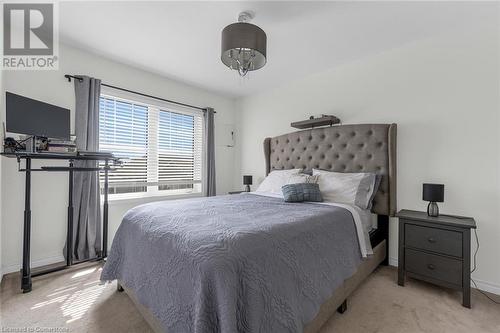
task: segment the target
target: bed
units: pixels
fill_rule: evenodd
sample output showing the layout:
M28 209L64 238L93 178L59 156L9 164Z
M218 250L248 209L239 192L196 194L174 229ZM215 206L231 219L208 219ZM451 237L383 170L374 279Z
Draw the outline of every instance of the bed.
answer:
M313 168L341 172L375 172L383 177L373 201L372 213L377 214L378 225L375 229L365 232L369 249L364 248L359 234L360 222L351 208L334 204L330 205L310 203L285 203L282 199L253 194L234 195L160 202L138 206L127 213L115 236L109 256L100 278L105 281L118 280L153 329L158 332L317 332L336 310L345 311L346 300L352 291L379 265L387 262L389 216L393 216L396 210L396 124L362 124L336 126L295 132L264 140L264 148L267 174L274 170L301 168L307 171Z

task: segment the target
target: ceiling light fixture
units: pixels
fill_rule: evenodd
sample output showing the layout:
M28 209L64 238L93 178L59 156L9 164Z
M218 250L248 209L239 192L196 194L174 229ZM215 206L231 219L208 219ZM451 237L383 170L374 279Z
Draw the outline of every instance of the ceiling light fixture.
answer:
M221 55L221 59L224 64L231 69L237 70L240 76L245 76L248 72L262 68L266 63L266 48L267 40L266 33L259 27L248 22L255 16L252 12L247 11L239 13L238 22L225 27L222 32Z

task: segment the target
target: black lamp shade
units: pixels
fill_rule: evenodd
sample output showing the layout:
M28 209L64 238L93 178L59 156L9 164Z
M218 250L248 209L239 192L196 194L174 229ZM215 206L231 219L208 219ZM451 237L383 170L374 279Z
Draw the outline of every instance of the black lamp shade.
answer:
M252 185L252 175L244 175L243 178L243 184L246 185Z
M240 22L227 25L222 32L221 55L221 59L224 64L232 69L233 61L231 56L231 52L235 52L239 50L252 50L256 52L253 60L253 66L247 70L256 70L262 67L266 64L266 55L267 51L266 47L267 41L267 37L264 31L259 27L249 23Z
M443 202L444 200L444 185L442 184L434 184L424 183L423 186L423 199L424 201L435 202Z

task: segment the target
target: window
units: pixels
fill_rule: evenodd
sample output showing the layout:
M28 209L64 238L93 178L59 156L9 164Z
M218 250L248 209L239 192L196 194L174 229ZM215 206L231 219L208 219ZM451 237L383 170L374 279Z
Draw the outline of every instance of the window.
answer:
M125 99L107 94L101 94L100 98L99 139L100 151L112 151L116 156L123 159L123 166L115 171L109 174L109 194L126 197L137 196L201 193L202 161L202 124L203 118L200 112L173 108L169 106Z

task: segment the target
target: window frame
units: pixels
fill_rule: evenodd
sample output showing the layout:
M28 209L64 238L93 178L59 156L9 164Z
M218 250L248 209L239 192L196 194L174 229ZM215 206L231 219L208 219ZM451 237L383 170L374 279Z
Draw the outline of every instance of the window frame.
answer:
M150 137L151 131L158 131L159 123L159 113L162 110L191 116L200 113L202 122L201 127L201 172L199 192L191 192L185 189L173 190L158 190L158 185L148 185L146 192L137 192L108 194L108 199L110 202L117 201L130 201L160 198L165 198L174 199L190 197L203 197L204 189L203 177L205 176L205 153L206 145L205 141L204 124L205 119L202 111L195 110L191 108L180 106L155 99L102 86L100 96L114 99L129 103L145 105L148 109L148 141L147 172L147 182L156 177L157 183L159 178L158 167L156 169L150 168L151 159L156 158L156 166L159 163L158 158L158 142L154 147L150 147L150 140L155 140ZM150 123L151 110L157 115L156 122L158 122L152 126L156 128L152 130ZM149 149L157 149L151 154ZM156 139L158 134L155 134Z

